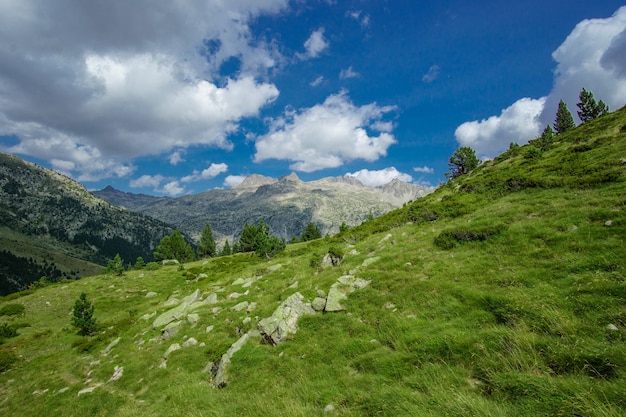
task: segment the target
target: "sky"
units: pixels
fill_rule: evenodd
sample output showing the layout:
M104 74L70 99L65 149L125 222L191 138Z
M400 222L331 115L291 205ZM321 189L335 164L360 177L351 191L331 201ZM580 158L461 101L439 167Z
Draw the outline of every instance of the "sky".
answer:
M523 144L554 122L558 101L564 99L576 120L578 95L584 87L615 110L626 104L626 5L621 1L533 0L510 2L491 0L471 2L456 0L188 0L155 2L151 0L0 0L0 150L65 174L95 191L109 185L126 192L174 196L236 186L248 175L260 174L277 178L295 172L304 182L331 176L354 176L366 185L380 186L396 178L419 185L436 186L445 180L449 158L459 146L471 146L481 159L488 160L507 150L511 142Z

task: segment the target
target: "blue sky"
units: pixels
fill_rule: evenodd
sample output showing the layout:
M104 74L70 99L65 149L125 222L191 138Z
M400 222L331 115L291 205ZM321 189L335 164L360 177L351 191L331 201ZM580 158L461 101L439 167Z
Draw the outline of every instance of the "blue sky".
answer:
M0 150L64 173L94 190L110 184L123 191L174 196L233 186L252 173L278 177L294 172L306 182L328 176L354 175L368 185L381 185L394 178L434 187L445 178L448 158L458 146L472 146L482 158L492 158L507 149L511 142L526 143L553 122L558 100L564 99L575 116L579 91L584 87L616 109L626 104L626 9L620 1L551 0L514 2L491 1L327 0L193 0L167 2L112 0L88 2L76 0L0 0Z

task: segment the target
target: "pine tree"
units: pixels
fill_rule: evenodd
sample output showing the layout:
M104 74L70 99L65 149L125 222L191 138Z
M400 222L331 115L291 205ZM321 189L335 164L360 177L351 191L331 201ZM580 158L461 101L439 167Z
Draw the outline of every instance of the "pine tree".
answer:
M220 256L226 256L231 255L231 248L228 240L226 240L222 249Z
M306 227L301 237L301 241L308 241L321 238L322 237L321 233L319 229L313 222L309 222Z
M444 175L450 179L454 179L460 176L468 173L479 166L480 161L477 157L475 151L470 147L459 147L449 159L448 165L451 172Z
M584 88L580 92L579 98L580 102L576 104L579 109L577 113L582 123L585 123L592 120L604 115L608 113L609 109L607 105L601 100L597 104L592 92L588 91Z
M560 134L572 129L576 127L573 117L566 104L563 100L560 100L555 120L554 126L554 130L556 134Z
M212 230L208 222L203 229L198 247L198 253L199 257L212 257L216 255L216 245L213 234Z
M86 336L95 332L96 328L96 323L93 316L94 310L93 304L89 301L87 299L86 293L82 292L78 300L76 300L73 310L72 325L79 329L79 334Z
M134 267L134 269L139 270L144 268L145 266L145 262L143 258L144 257L139 256L136 260Z
M544 130L541 136L536 140L536 144L539 149L543 151L546 151L550 149L554 141L553 136L554 138L554 133L551 127L548 124Z
M154 257L156 261L160 261L170 259L175 259L182 263L185 262L192 261L195 257L193 250L189 244L184 239L181 233L177 229L171 234L173 235L163 237L156 249L154 253Z
M113 273L119 276L123 274L124 270L125 270L123 261L120 256L118 252L113 259L108 262L107 267L105 271L107 273Z

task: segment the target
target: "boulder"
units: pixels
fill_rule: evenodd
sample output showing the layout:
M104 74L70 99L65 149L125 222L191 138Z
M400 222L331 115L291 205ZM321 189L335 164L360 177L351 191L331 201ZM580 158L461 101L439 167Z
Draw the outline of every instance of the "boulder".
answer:
M303 297L298 291L286 299L281 304L270 317L264 319L259 322L258 328L265 342L275 345L283 341L288 335L296 333L297 329L297 322L300 316L308 314L315 314L315 311L310 304L303 302Z
M181 327L183 322L181 321L176 321L171 323L170 323L164 327L161 331L161 336L163 340L167 340L171 338L176 334L177 334Z
M325 306L327 301L326 299L327 298L317 297L312 301L311 305L314 310L319 312L324 311Z
M238 312L246 309L249 307L249 303L246 301L244 301L230 308L230 311L233 311Z
M212 364L211 368L211 372L214 376L213 385L218 388L222 388L227 385L226 374L226 367L230 364L232 356L244 346L247 342L250 336L248 332L242 336L229 348L225 354L223 354L220 360L217 364Z
M145 296L145 298L152 298L157 296L159 294L155 292L148 292Z
M163 357L163 359L167 359L171 353L177 350L179 350L181 349L181 345L179 343L175 343L171 345L170 346L164 354Z
M338 279L336 283L332 285L328 293L325 307L325 311L330 312L342 311L346 308L340 303L347 298L348 294L365 287L371 283L371 281L360 279L362 278L357 278L351 275L344 275Z

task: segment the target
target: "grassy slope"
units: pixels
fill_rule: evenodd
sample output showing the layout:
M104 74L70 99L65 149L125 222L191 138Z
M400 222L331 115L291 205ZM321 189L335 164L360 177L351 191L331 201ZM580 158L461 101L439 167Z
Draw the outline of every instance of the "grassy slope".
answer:
M511 151L431 195L334 238L288 246L286 253L268 262L245 254L189 264L181 272L174 265L155 271L131 271L120 277L99 276L74 282L58 283L16 299L0 301L0 306L17 303L26 306L25 316L0 318L0 322L27 325L0 347L0 354L19 357L11 370L0 375L0 415L106 416L302 416L323 415L328 403L335 407L330 415L349 416L375 415L398 416L476 415L513 416L560 415L619 416L626 410L626 168L626 108L559 137L560 142L539 158L525 158L528 147ZM242 300L258 302L252 322L270 315L282 299L299 290L310 301L318 288L327 290L338 277L358 267L357 276L373 281L370 286L352 294L346 303L348 312L321 314L300 319L298 333L276 348L251 341L235 354L228 372L230 384L222 390L211 388L203 366L219 357L240 336L234 331L246 315L228 310ZM189 295L197 288L205 293L218 290L220 313L201 308L199 325L186 327L170 341L162 342L141 315L167 309L162 305L170 294ZM78 353L71 343L81 339L69 325L71 306L82 290L93 300L102 330L89 353ZM347 255L341 265L318 273L309 264L332 246L341 246ZM165 369L158 369L164 352L173 341L181 343L187 335L207 344L172 352ZM227 294L246 290L231 283L238 278L261 277L244 297L229 301ZM108 382L116 366L124 366L124 375L118 381ZM105 357L100 352L117 336L121 341ZM95 392L77 396L78 390L102 382ZM209 276L197 282L185 278L202 272ZM360 265L373 255L380 259L365 268ZM486 240L455 241L453 236ZM145 298L146 291L157 291L158 297ZM453 247L442 250L434 241ZM298 289L287 288L297 281ZM612 323L618 331L606 329Z

